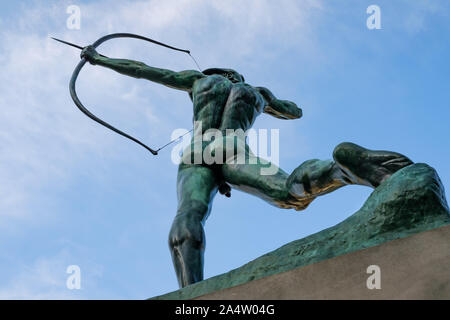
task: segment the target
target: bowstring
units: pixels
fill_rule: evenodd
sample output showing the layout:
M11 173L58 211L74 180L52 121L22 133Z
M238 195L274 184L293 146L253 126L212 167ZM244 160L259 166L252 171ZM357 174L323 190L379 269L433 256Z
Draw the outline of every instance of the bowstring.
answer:
M200 67L196 60L193 56L194 55L191 55L190 51L188 54L194 62L196 65L199 71L202 72Z
M177 141L189 133L193 131L193 129L190 130L182 135L172 140L156 150L156 152L158 152L174 142Z
M156 150L156 152L158 152L171 144L177 141L189 133L193 131L193 127L192 129L180 136L170 141L161 147ZM186 53L191 57L191 58L197 67L200 72L202 72L200 67L193 55L189 52Z

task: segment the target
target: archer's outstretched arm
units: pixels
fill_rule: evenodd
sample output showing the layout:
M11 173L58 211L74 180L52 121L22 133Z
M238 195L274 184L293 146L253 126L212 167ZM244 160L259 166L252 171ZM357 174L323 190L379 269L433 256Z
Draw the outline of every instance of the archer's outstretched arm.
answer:
M264 108L264 113L266 113L280 119L299 119L302 115L302 109L298 107L295 103L287 100L280 100L275 97L267 88L261 87L255 87L265 100L266 104Z
M81 58L86 58L91 64L103 66L125 75L149 80L173 88L190 92L193 85L196 80L206 76L202 73L194 70L189 70L178 72L149 66L141 62L124 59L115 59L102 56L99 55L92 46L85 47L81 54Z

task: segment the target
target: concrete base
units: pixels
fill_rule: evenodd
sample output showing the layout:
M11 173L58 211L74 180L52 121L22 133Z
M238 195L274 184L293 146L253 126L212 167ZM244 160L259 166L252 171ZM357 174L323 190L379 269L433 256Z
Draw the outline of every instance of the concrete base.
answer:
M389 298L448 297L448 267L449 239L430 233L429 236L423 232L450 225L450 213L446 199L443 185L436 171L428 165L417 163L399 170L374 190L361 208L339 224L303 238L288 243L240 267L171 292L152 298L158 300L188 300L203 296L237 298L273 298L292 299L315 298ZM382 269L382 291L367 290L365 284L367 276L366 270L369 265L379 265ZM332 214L328 211L324 216Z
M201 296L195 299L450 299L450 226L445 226L400 239L312 264L269 276L240 285ZM381 289L367 289L367 280L373 273L367 274L367 268L372 265L380 266Z

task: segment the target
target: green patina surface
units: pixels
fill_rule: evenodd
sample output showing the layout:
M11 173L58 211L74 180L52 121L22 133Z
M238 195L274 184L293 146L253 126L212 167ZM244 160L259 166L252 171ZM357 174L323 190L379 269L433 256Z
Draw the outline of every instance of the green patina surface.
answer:
M208 293L242 284L246 282L314 263L337 256L381 244L385 242L442 226L450 223L450 217L443 186L435 170L426 164L414 164L400 170L376 188L359 211L337 225L307 237L289 243L242 266L227 273L216 276L170 293L152 299L191 299Z

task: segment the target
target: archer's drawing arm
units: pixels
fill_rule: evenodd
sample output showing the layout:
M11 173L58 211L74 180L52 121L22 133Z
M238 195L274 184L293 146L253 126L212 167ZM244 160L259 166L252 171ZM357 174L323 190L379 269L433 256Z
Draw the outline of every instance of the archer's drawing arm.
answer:
M287 100L280 100L275 97L267 88L261 87L254 88L261 94L265 101L264 113L266 113L280 119L299 119L302 115L302 109L298 107L295 103Z
M94 65L99 65L108 68L125 75L137 78L146 79L173 88L190 92L195 81L206 76L202 73L194 70L189 70L177 72L166 69L152 67L138 61L123 59L115 59L102 56L99 55L91 45L82 50L81 56Z

